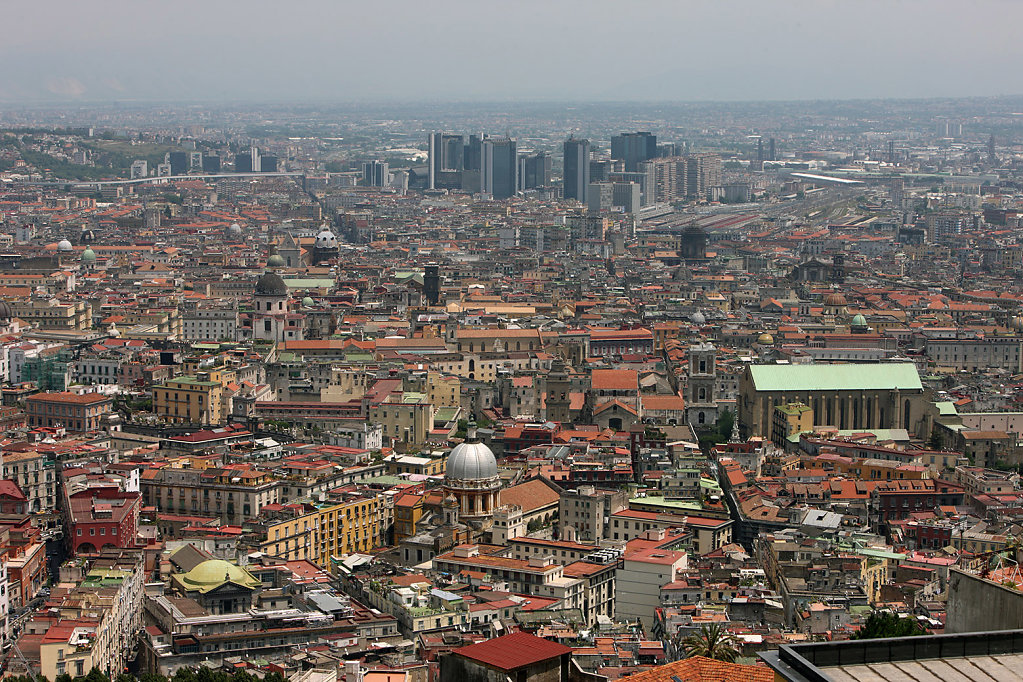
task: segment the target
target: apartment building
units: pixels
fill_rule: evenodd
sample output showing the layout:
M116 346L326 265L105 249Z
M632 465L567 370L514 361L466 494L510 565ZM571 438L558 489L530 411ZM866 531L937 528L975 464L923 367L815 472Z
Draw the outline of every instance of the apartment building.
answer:
M212 425L221 424L224 419L223 393L224 389L221 383L208 380L200 375L177 377L153 388L153 411L158 417L173 423Z

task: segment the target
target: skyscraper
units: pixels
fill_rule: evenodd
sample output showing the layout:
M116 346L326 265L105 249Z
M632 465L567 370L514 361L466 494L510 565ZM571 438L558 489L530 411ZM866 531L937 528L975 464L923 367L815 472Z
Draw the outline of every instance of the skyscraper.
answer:
M685 156L685 193L688 199L702 200L707 198L707 191L712 187L720 185L722 181L722 162L719 155L711 153L701 153Z
M186 152L180 152L176 151L168 153L168 162L171 167L171 171L172 175L182 175L187 173L189 168L189 154Z
M551 155L547 152L537 152L519 157L518 181L520 190L527 190L546 186L550 184L552 165Z
M428 141L429 145L428 184L428 189L449 188L458 188L461 184L461 172L463 168L463 159L465 151L464 136L437 132L429 134Z
M625 133L611 137L611 156L613 160L620 160L624 162L626 172L633 172L638 170L639 163L657 157L657 137L649 132L637 132L635 133Z
M585 139L570 138L564 142L563 199L575 199L585 204L587 200L587 193L590 182L590 142Z
M202 159L202 169L205 173L214 174L220 173L221 167L221 160L219 156L215 155L204 155Z
M518 185L518 167L516 145L516 141L506 137L488 138L482 141L481 176L481 191L495 199L505 199L515 195Z
M365 186L374 187L383 187L388 184L389 176L389 164L379 160L374 160L363 164L363 178Z
M253 172L252 157L249 152L235 154L235 171L239 173L248 173Z

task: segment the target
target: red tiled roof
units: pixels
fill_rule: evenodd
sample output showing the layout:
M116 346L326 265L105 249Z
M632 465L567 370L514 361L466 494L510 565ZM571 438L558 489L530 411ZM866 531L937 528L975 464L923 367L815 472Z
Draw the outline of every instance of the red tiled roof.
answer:
M453 650L455 654L471 659L492 667L507 671L513 670L566 654L571 654L572 648L522 632L519 632Z
M699 656L695 656L661 666L629 676L630 682L771 682L775 679L773 671L765 666L747 665L723 662Z

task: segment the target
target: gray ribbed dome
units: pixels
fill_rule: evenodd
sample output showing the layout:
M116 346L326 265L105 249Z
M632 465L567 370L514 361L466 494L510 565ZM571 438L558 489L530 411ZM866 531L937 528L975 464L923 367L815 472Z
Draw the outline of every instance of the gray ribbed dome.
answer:
M498 475L496 457L490 448L481 442L466 442L458 445L450 452L446 465L445 478L452 480L480 480L492 478Z
M288 295L288 288L283 279L278 274L271 272L267 272L260 277L256 284L254 292L256 296L265 296L282 297Z
M14 317L12 308L8 302L4 300L0 300L0 320L8 320Z
M322 249L333 249L338 248L338 242L336 237L325 224L322 230L316 237L315 244L315 248Z

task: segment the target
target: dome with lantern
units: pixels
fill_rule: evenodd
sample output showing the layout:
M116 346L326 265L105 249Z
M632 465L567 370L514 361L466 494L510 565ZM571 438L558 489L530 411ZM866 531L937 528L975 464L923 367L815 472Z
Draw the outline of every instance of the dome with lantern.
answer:
M320 232L316 235L315 248L324 249L334 249L338 248L338 243L337 238L325 223Z
M453 496L459 503L459 517L467 519L480 519L490 517L497 506L501 483L498 473L497 461L493 452L488 446L477 439L475 424L470 424L465 442L457 445L450 452L445 463L444 486L445 494Z
M824 300L825 305L837 307L849 305L846 298L842 293L835 291L826 296Z
M769 332L764 332L759 335L757 341L758 345L774 345L774 338Z
M267 272L258 279L255 286L254 293L257 296L270 297L285 297L289 294L287 285L279 275L273 272Z
M97 260L97 255L91 247L87 247L82 253L81 258L82 263L87 264L94 264Z

